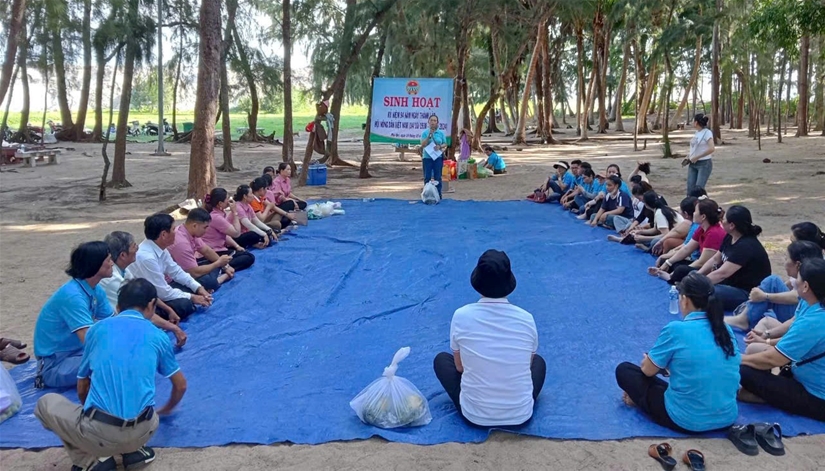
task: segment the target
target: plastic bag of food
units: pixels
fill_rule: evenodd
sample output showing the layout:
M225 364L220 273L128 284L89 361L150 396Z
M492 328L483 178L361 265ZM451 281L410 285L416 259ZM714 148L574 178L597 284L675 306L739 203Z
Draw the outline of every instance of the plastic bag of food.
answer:
M422 201L426 204L439 204L440 198L438 191L438 182L431 180L425 185L421 195Z
M362 422L382 428L394 428L408 426L422 426L428 424L432 419L426 398L411 382L404 378L395 375L399 363L410 354L410 347L403 347L394 355L391 365L384 369L383 376L374 381L360 392L349 404Z
M17 413L21 407L22 401L14 381L5 368L0 367L0 423Z

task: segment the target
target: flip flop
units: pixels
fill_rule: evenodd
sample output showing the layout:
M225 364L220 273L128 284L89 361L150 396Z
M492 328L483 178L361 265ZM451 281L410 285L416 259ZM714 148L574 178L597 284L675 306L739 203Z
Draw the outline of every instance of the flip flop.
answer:
M21 364L27 362L30 358L29 354L20 350L16 348L10 344L6 344L8 345L0 351L0 361L8 362L14 364Z
M24 349L28 345L19 340L6 338L0 338L0 350L2 350L6 345L10 345L18 349Z
M752 423L747 425L735 425L730 428L728 432L727 437L736 447L741 452L750 456L756 456L759 452L759 447L756 440L755 427Z
M694 449L690 449L684 453L683 458L683 462L689 466L692 471L706 471L704 456L700 451Z
M675 459L669 454L672 452L672 448L670 444L666 442L657 445L655 444L650 445L648 452L649 456L659 462L663 469L667 471L671 471L676 467L677 463Z
M774 456L780 456L785 455L784 445L782 441L782 433L780 425L777 423L771 424L765 423L752 424L755 428L755 437L757 442L763 450Z

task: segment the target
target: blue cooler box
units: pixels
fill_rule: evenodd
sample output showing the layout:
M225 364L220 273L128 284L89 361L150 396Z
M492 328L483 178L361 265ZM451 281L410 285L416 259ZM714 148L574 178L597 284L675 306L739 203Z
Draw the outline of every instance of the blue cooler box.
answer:
M324 165L310 165L307 181L307 186L321 186L326 185L327 175L327 167Z

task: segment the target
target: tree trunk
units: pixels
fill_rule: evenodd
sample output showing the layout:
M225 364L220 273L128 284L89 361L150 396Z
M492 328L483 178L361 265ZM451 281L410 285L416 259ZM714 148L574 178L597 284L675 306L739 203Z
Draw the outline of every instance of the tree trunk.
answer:
M111 127L113 119L113 102L116 83L117 71L119 62L116 57L113 69L112 84L110 89L109 106L109 116L107 128L102 148L102 157L104 161L104 166L99 189L99 201L101 202L106 200L106 182L110 165L110 160L108 156L107 149L109 143Z
M96 64L95 77L94 106L95 112L95 122L92 134L92 140L97 143L103 139L103 113L102 109L103 91L103 86L105 75L105 67L106 63L104 54L106 54L102 45L95 45L95 60Z
M21 82L23 94L23 104L20 116L20 131L25 131L24 135L28 140L28 124L30 117L30 87L27 64L28 58L28 38L25 36L27 32L27 28L24 24L22 31L24 38L21 42L18 54L18 67L21 74ZM9 100L12 100L10 95Z
M12 73L8 90L9 99L7 100L2 119L0 123L0 137L5 140L6 136L5 130L6 131L12 98L16 81L21 68L20 64L18 59L18 63L15 67ZM24 83L24 87L28 87L28 82ZM23 49L22 48L18 48L18 52ZM21 116L21 122L24 122Z
M544 43L546 34L546 28L544 28L544 32L540 30L537 39L539 57L535 64L536 70L534 76L535 99L534 103L536 110L537 123L536 134L542 144L545 144L547 136L546 133L549 127L546 122L545 110L544 106L545 96L543 77L546 73L544 66L545 61L544 58L545 53Z
M503 123L505 128L505 135L508 136L513 135L514 131L507 108L504 97L503 95L499 97L499 110L502 116Z
M598 42L599 46L599 51L600 65L598 85L599 95L599 120L598 133L606 133L609 126L607 115L607 81L609 62L609 55L610 43L609 38L611 33L609 26L604 26L604 15L599 16L601 38Z
M702 36L697 36L697 44L694 59L694 64L688 84L685 88L683 96L678 107L675 116L678 120L687 104L687 103L690 92L693 89L698 77L701 66L701 58Z
M581 24L576 24L577 70L577 91L576 110L577 134L581 136L582 110L582 102L585 98L584 69L584 57L583 34L583 29Z
M388 36L388 29L384 27L379 40L379 46L373 69L368 107L368 112L363 142L364 152L360 165L359 178L371 178L369 171L369 161L371 157L371 145L370 136L372 115L371 112L374 87L374 80L380 76L381 72L381 68Z
M83 54L83 69L81 81L81 91L77 119L75 126L75 141L83 139L85 125L89 102L90 87L92 70L92 55L91 26L92 0L83 0L83 15L81 31Z
M545 132L543 137L546 144L557 143L553 136L554 113L553 94L553 84L551 72L552 68L550 57L550 39L547 24L542 29L542 52L543 76L540 78L543 84L544 96L543 102L544 106L544 113L545 123L544 121ZM557 56L556 60L560 59Z
M0 71L0 104L5 98L6 94L11 82L11 78L15 64L19 40L25 14L26 0L13 0L11 7L11 14L8 21L3 27L7 26L8 36L2 69Z
M239 170L233 166L232 155L231 126L229 112L229 88L227 68L228 56L229 49L232 47L233 30L238 3L234 0L227 0L227 19L224 36L221 49L220 72L220 90L219 103L222 116L222 140L223 164L215 170L223 172L232 172ZM257 137L257 129L251 126L249 130L249 135ZM253 110L255 110L256 103L253 102ZM236 45L240 48L240 44Z
M284 50L284 70L283 74L284 90L284 130L283 135L282 158L283 162L288 162L294 175L296 168L294 160L293 111L292 94L292 71L291 64L292 42L291 19L291 0L282 0L282 39ZM369 127L369 118L366 125Z
M815 109L815 119L816 125L814 131L821 131L825 136L825 34L821 34L819 38L818 55L819 59L817 65Z
M652 59L651 69L645 80L641 81L644 88L644 94L642 95L642 99L639 105L637 131L639 133L649 133L647 118L648 111L652 100L653 94L658 77L658 66L656 59Z
M500 87L499 76L496 70L496 64L498 63L494 49L497 45L497 32L489 34L488 39L487 48L489 64L490 84L490 92L488 102L492 102L489 107L487 128L483 133L488 133L501 132L496 123L495 102L500 93L498 91ZM479 118L484 119L485 114L482 112ZM476 129L480 128L476 124Z
M119 108L118 121L115 145L114 161L112 171L112 178L109 187L120 188L132 186L126 179L125 168L127 131L135 63L139 47L136 39L131 36L127 38L127 42L124 60L123 75ZM138 0L130 0L129 5L132 14L137 14L139 4Z
M808 136L808 117L809 95L809 60L810 36L804 35L800 40L800 54L798 78L798 95L797 118L797 137Z
M187 197L201 198L215 186L216 182L214 147L214 126L217 112L220 82L221 36L221 0L202 0L200 11L200 34L198 71L194 128L192 132L189 175Z
M521 110L512 142L515 145L522 145L526 144L526 129L527 111L531 90L531 86L533 82L536 71L536 66L540 53L541 42L537 35L537 40L533 50L527 72L522 98ZM544 27L544 20L539 24L539 30Z
M458 14L460 19L460 25L456 39L456 51L457 65L456 76L454 84L454 92L451 117L451 128L450 145L448 149L446 158L451 159L455 159L455 149L458 143L458 126L465 123L459 123L459 117L464 89L466 85L466 78L465 74L467 57L469 53L469 47L468 40L470 25L470 20L469 1L465 0L461 13Z
M179 132L177 126L177 104L178 92L180 85L181 74L183 58L183 30L179 28L179 45L177 54L177 58L175 76L172 94L172 129L175 141L179 140Z
M252 71L246 50L246 46L242 42L237 29L233 15L231 26L234 39L234 45L243 70L243 74L250 91L251 109L247 114L247 120L248 130L245 136L242 136L243 140L258 141L257 122L259 110L259 97L254 75ZM227 3L233 3L236 10L237 8L237 1Z
M776 97L777 110L775 110L777 119L776 127L777 133L777 142L782 144L782 101L781 101L784 78L784 74L785 66L788 61L787 53L783 51L783 58L780 65L779 76L779 80ZM790 84L788 84L789 88Z
M68 130L73 127L73 123L71 109L68 100L68 96L64 55L62 36L60 31L62 28L58 26L59 29L51 32L53 60L53 64L55 75L58 103L60 109L61 119L61 123L64 130ZM117 164L114 168L117 169Z
M720 105L719 93L720 83L720 57L721 53L720 36L720 18L722 10L722 0L716 0L716 11L717 17L714 21L713 32L712 36L713 40L712 47L713 54L712 55L712 98L711 125L715 144L721 139L721 128L719 107Z
M616 92L616 97L613 112L613 119L615 122L615 128L616 132L623 132L625 131L622 118L622 101L624 93L627 76L627 71L630 59L630 41L626 40L624 44L624 54L621 73L619 83Z

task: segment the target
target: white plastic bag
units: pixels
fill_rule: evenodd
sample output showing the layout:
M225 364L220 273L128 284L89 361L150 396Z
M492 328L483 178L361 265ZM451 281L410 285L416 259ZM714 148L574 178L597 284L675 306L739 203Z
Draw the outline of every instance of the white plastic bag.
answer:
M334 212L335 208L334 203L330 202L324 203L317 203L312 205L308 207L307 211L310 219L319 219L331 216Z
M437 186L438 182L432 180L425 185L421 195L422 201L426 204L438 204L440 200Z
M0 367L0 424L18 412L22 404L21 396L20 396L15 383L5 368Z
M394 355L391 365L384 369L383 376L374 381L360 392L349 404L362 422L382 428L394 428L406 426L422 426L428 424L432 419L426 398L411 382L404 378L395 375L399 363L410 354L410 347L403 347Z

